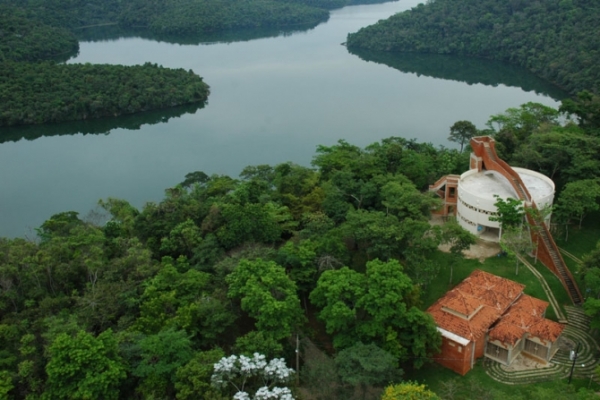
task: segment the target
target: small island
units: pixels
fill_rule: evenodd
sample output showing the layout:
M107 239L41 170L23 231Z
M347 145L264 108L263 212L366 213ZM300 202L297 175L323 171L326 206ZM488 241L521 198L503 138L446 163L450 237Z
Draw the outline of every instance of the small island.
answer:
M182 69L171 69L148 63L136 66L75 64L62 64L78 51L78 41L68 27L58 26L60 21L55 9L48 7L46 23L34 16L39 9L23 7L0 6L0 126L9 126L50 123L112 117L196 103L204 106L210 92L209 87L198 74Z
M170 69L149 63L139 66L76 64L65 65L50 62L36 63L27 63L5 62L0 72L0 126L10 126L28 124L37 124L111 117L199 102L205 103L209 94L209 87L202 78L191 71L180 69Z

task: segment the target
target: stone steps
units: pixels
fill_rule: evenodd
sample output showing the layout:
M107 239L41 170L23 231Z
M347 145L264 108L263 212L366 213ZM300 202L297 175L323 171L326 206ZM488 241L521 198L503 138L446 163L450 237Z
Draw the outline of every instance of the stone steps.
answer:
M591 318L584 313L583 309L578 307L568 306L564 306L567 313L567 317L570 325L577 327L577 328L585 331L589 331Z

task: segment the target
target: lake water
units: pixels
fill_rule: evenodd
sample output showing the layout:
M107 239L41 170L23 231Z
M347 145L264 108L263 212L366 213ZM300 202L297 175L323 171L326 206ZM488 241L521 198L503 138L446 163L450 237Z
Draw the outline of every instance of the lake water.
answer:
M2 130L0 149L0 236L24 236L55 213L73 210L85 215L101 198L114 197L123 198L140 208L146 201L160 201L165 189L183 180L186 173L197 170L236 177L246 165L286 163L286 160L308 166L318 144L331 145L342 138L361 147L393 135L450 147L455 145L447 141L450 125L459 120L470 120L482 129L489 116L530 101L556 106L563 93L521 69L497 63L448 57L415 55L350 54L343 45L347 34L416 5L420 1L404 0L399 2L349 7L333 11L329 20L312 29L276 36L272 32L261 38L239 41L234 35L212 38L210 42L186 41L182 44L132 37L82 42L79 55L69 63L109 63L130 65L151 62L168 67L190 69L202 76L211 87L208 105L192 114L180 109L103 121Z

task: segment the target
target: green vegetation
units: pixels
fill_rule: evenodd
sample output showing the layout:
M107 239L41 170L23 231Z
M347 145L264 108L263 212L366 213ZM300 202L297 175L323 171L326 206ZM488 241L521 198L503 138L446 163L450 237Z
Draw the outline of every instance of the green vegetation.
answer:
M195 391L216 399L229 395L210 383L212 365L224 355L261 353L271 358L285 357L291 366L297 342L313 341L333 356L303 357L301 388L331 398L380 397L384 385L401 383L403 376L413 380L439 346L439 337L431 317L422 311L476 267L524 283L529 294L545 300L543 289L530 271L523 267L517 276L511 257L494 257L483 262L462 259L460 251L474 239L457 225L432 226L428 223L429 211L440 203L423 190L440 176L466 170L469 154L395 137L361 148L341 140L333 146L318 146L312 169L289 163L246 167L238 179L196 171L188 174L180 184L168 189L161 203L148 203L140 211L121 199L100 200L105 222L95 224L70 211L54 215L38 228L38 240L0 239L0 389L15 398L38 397L67 398L67 392L79 398L194 398ZM502 148L508 158L515 157L540 132L565 130L590 142L597 140L593 112L579 126L567 121L566 127L558 123L558 111L534 104L528 104L489 119L498 139L513 137L520 141L511 153L505 143ZM561 305L570 301L557 278L540 267ZM596 253L586 258L586 283L594 284ZM565 168L578 181L587 170ZM451 246L451 255L436 250L442 242ZM145 68L161 74L163 69L148 64ZM597 153L587 160L588 166L597 161ZM576 160L561 160L569 168ZM580 149L562 148L570 155ZM428 381L436 394L439 387ZM582 110L586 104L571 103ZM590 217L584 217L582 230Z
M600 114L598 97L583 91L578 98L565 100L559 111L537 103L526 103L517 108L510 108L503 113L490 117L485 129L480 131L481 134L492 135L496 141L496 149L500 157L511 165L539 171L553 180L559 194L558 203L560 207L560 193L566 184L581 180L597 178L600 167L600 138L598 134L600 126L594 119L583 119L586 115L593 116ZM569 214L565 208L557 207L556 214L566 221ZM571 119L565 123L561 122L561 114ZM574 105L567 109L564 105ZM573 112L578 111L582 116Z
M600 7L597 3L584 0L553 0L500 2L492 0L436 0L419 5L411 10L391 17L348 36L347 43L350 50L362 48L374 50L396 52L416 52L466 55L515 63L528 69L574 94L585 89L599 94L600 88L600 55L597 28L600 24Z
M160 1L134 0L123 2L116 0L19 0L0 0L0 108L0 126L36 124L112 117L192 103L205 103L209 92L208 87L199 76L181 70L173 71L148 65L140 67L55 65L49 62L28 64L22 62L65 61L78 51L78 44L73 32L86 26L107 25L119 25L120 29L138 30L143 29L155 35L194 35L219 31L276 29L314 25L328 18L328 10L348 4L348 0L210 0L206 1L182 0Z
M144 27L155 33L180 34L186 34L202 32L268 27L282 27L303 24L311 24L326 21L329 15L327 10L323 8L328 2L316 2L315 6L306 5L303 1L252 0L248 1L214 0L202 1L176 0L167 2L161 1L135 0L126 4L118 18L119 25L126 27Z
M94 118L111 117L155 109L171 107L194 102L205 102L209 92L208 87L201 78L190 71L168 69L147 63L143 66L79 65L65 65L49 63L23 63L5 62L0 72L0 126L6 126L24 124L33 124Z
M426 370L413 371L408 378L424 384L443 399L459 399L530 400L569 400L573 399L582 400L593 400L597 395L592 391L597 391L600 387L596 382L589 379L573 379L570 385L563 381L552 381L523 385L508 385L497 382L487 375L481 359L465 377L459 377L453 372L438 365L432 365Z
M75 13L74 5L67 2L27 3L0 2L0 126L6 126L104 118L178 106L193 103L205 103L210 90L198 75L182 70L171 70L150 64L129 67L104 65L73 65L55 64L55 61L64 61L78 51L78 43L65 22L70 19L92 18L87 13L99 13L105 9L92 10L91 4L80 4L82 15ZM71 13L63 14L66 9Z
M49 26L35 20L26 18L16 8L0 6L0 63L10 60L17 61L35 61L45 59L55 59L66 60L78 51L79 47L75 36L65 28Z
M333 146L320 146L314 160L315 169L286 163L275 166L260 165L244 168L239 179L193 171L181 184L167 190L165 199L138 210L124 201L110 198L99 203L106 212L106 223L96 225L80 219L75 211L54 215L38 229L39 241L0 239L0 369L4 387L15 398L42 396L63 398L65 391L81 390L81 397L128 398L191 398L194 389L218 398L220 389L210 386L210 366L219 355L260 353L290 359L294 353L289 338L324 337L326 347L335 342L334 384L343 394L370 393L372 385L384 385L383 376L400 381L400 371L421 367L440 341L431 318L418 307L421 290L412 280L432 280L419 267L440 241L427 222L429 208L437 202L417 189L439 174L457 172L466 167L466 156L454 150L440 149L399 138L391 138L362 149L343 141ZM356 319L330 301L341 289ZM346 274L355 284L344 289L335 286L336 274ZM311 323L318 318L339 328L313 330ZM70 379L65 363L77 354L84 354L73 367ZM90 362L100 369L93 377L81 373ZM364 340L364 348L355 348L356 339Z
M252 0L245 1L235 0L132 0L128 1L108 0L72 0L68 1L54 0L0 0L0 6L10 7L19 16L48 26L65 28L72 31L79 28L96 25L117 24L124 29L145 28L156 34L184 34L242 29L248 29L315 24L326 20L329 16L328 10L354 4L378 2L371 0Z

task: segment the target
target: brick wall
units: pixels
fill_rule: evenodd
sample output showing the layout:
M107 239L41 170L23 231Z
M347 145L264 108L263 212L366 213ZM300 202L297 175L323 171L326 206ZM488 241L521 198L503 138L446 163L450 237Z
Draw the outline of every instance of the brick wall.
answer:
M470 343L465 347L447 338L442 337L441 353L434 357L434 360L440 364L464 376L471 368L471 358L472 344Z

